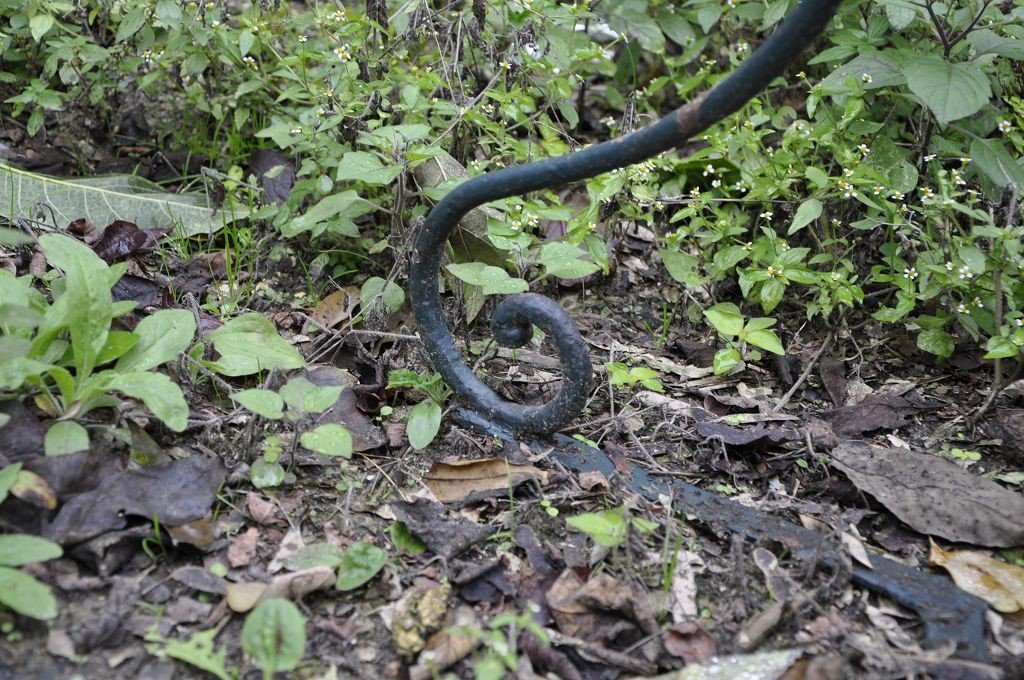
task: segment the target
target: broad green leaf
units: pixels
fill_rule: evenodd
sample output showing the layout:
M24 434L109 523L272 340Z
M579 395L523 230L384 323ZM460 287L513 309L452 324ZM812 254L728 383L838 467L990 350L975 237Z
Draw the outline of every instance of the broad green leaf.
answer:
M255 460L250 469L250 479L256 488L271 488L279 486L284 482L286 475L284 468L279 462L270 462L262 457Z
M818 168L813 166L810 166L805 169L805 177L817 186L817 188L822 189L829 185L829 177L825 172Z
M1011 358L1016 356L1021 352L1021 348L1016 345L1008 338L999 336L990 338L986 344L987 353L984 355L984 359Z
M627 2L618 2L609 6L608 22L612 29L620 33L624 33L637 39L643 49L649 52L660 53L664 51L665 41L662 30L655 18L646 9L646 3L642 6Z
M396 149L404 148L408 143L426 138L432 133L431 126L423 124L403 124L381 127L371 131L361 132L359 136L359 141L376 147L389 154Z
M388 185L404 170L401 166L385 166L376 154L360 151L351 151L344 154L337 168L335 177L335 181L357 180L369 185Z
M242 649L264 673L264 677L270 678L275 672L285 672L294 670L303 659L306 645L305 619L296 605L287 599L274 597L263 600L247 615L241 634Z
M659 10L657 21L666 37L682 47L687 47L691 41L695 40L697 36L693 28L680 12L674 11L674 7L663 7Z
M987 53L991 53L1016 60L1024 60L1024 40L1001 36L989 29L973 30L967 35L966 39L976 51L976 57Z
M333 569L342 563L344 554L340 548L330 543L315 543L302 546L295 553L284 560L285 567L293 571L298 571L321 566L325 566Z
M590 513L586 513L566 518L566 523L571 527L586 534L598 545L608 548L616 548L625 541L627 528L624 516L624 507L619 507L608 511Z
M136 33L145 25L149 17L150 8L148 4L135 7L122 17L115 38L115 42L121 43L132 37Z
M64 288L47 310L33 349L37 356L45 350L44 345L58 329L67 328L71 336L71 347L79 380L85 380L95 367L97 358L106 343L113 314L113 303L110 290L114 282L109 280L111 269L88 247L74 239L59 233L50 233L40 236L39 243L50 264L64 272Z
M886 15L893 30L897 31L901 31L912 22L917 15L917 9L914 4L905 0L880 0L885 8Z
M446 266L447 270L462 281L473 285L480 286L484 295L499 294L510 294L526 292L530 287L525 280L511 277L504 269L479 262L471 262L462 264L454 263Z
M784 355L785 351L778 336L773 331L762 329L748 332L745 336L746 341L750 344L779 355Z
M339 570L336 586L339 590L346 591L355 589L363 585L373 578L385 565L389 559L386 551L366 541L358 541L346 548Z
M667 248L658 250L667 271L674 280L686 286L697 286L702 283L701 278L697 270L699 262L693 255L676 250Z
M301 355L279 335L275 327L269 320L257 313L246 313L234 319L206 336L220 355L215 370L220 373L230 376L238 376L249 375L274 369L289 370L303 367L305 362Z
M719 333L728 338L733 338L739 336L743 328L743 316L738 307L732 303L720 303L704 310L703 314L708 321Z
M431 399L427 399L418 403L410 409L407 425L407 435L410 443L414 449L421 450L431 443L438 433L441 423L442 411L441 406Z
M931 54L923 54L910 59L903 67L909 89L923 101L933 113L940 124L944 125L975 113L988 103L992 95L988 77L978 64L970 62L950 63L940 56Z
M38 13L29 20L29 26L32 37L37 43L48 33L53 26L55 22L54 16L47 13Z
M1003 142L999 139L982 139L978 138L971 142L971 156L983 174L1001 190L1012 182L1018 187L1024 187L1024 169L1010 153Z
M145 371L124 373L112 372L108 382L108 389L119 392L142 401L150 411L170 429L176 432L182 432L187 425L188 407L180 387L165 374Z
M389 528L389 533L392 543L396 550L404 550L410 554L420 554L426 551L426 546L421 540L412 534L404 523L400 521L393 521Z
M340 424L332 423L327 423L318 426L312 430L304 433L300 437L300 444L307 449L324 455L351 458L353 444L351 435L347 429Z
M19 471L21 470L22 463L14 463L7 466L0 470L0 503L6 500L8 493L17 480ZM4 426L0 424L0 429Z
M734 348L724 348L715 353L713 360L713 370L715 375L725 375L731 372L742 363L742 358L738 350Z
M564 279L572 279L584 277L597 271L600 267L595 263L581 259L587 253L571 243L557 242L548 242L541 246L538 260L545 268L545 274Z
M277 420L283 417L284 400L278 393L271 390L253 388L240 391L232 394L231 398L245 408L260 416L272 420Z
M73 421L57 421L50 426L46 433L44 440L45 455L50 456L57 456L70 454L88 450L89 446L89 438L88 433L84 427Z
M61 546L51 541L37 536L21 534L0 535L0 565L15 567L38 562L42 562L59 557L63 554Z
M392 281L388 281L380 277L374 276L366 280L360 290L360 304L364 313L369 311L374 300L378 297L388 312L393 313L400 310L405 300L405 293L402 287Z
M302 414L321 413L331 408L337 401L344 389L342 385L317 385L304 376L299 375L291 379L279 390L279 394L290 409Z
M191 311L180 309L163 309L143 319L137 326L133 332L139 339L138 343L118 361L115 368L121 372L149 370L167 362L177 359L181 352L185 351L191 342L196 330L195 318Z
M239 39L238 43L240 56L244 57L249 54L254 43L255 43L256 37L251 31L242 29L239 35Z
M48 586L40 582L30 575L15 569L0 566L0 603L21 615L40 620L49 620L57 617L57 602Z
M764 282L761 288L760 295L760 302L765 313L771 312L781 301L784 295L785 290L785 286L778 278L770 278Z
M121 175L69 180L31 173L0 163L0 216L10 219L32 215L51 229L63 230L72 221L83 217L101 228L119 219L143 225L148 229L174 229L179 236L211 234L220 230L223 226L248 215L212 208L204 194L175 194L166 192L161 186L137 176ZM39 212L35 208L47 205L47 210Z
M939 328L925 329L917 336L917 346L922 350L941 357L946 358L952 355L955 345L953 337L943 329Z
M902 71L898 60L894 54L878 51L868 48L862 48L862 52L855 58L833 70L820 84L823 94L835 94L846 92L847 88L846 81L847 77L852 77L857 80L861 80L863 87L868 90L901 85L905 82L905 77ZM871 83L863 83L862 77L865 73L871 76Z
M319 224L329 221L333 221L343 224L352 224L351 229L342 233L349 236L359 236L352 220L379 208L376 204L360 197L358 193L350 189L327 197L321 200L304 213L282 226L282 235L289 237L311 230Z
M786 234L790 235L805 227L819 217L822 211L822 204L820 200L812 198L803 202L799 207Z
M212 674L220 680L232 680L232 676L227 673L225 662L227 645L222 645L219 649L215 648L215 639L220 630L217 626L206 630L196 632L185 641L173 640L168 640L164 649L167 656L191 665Z

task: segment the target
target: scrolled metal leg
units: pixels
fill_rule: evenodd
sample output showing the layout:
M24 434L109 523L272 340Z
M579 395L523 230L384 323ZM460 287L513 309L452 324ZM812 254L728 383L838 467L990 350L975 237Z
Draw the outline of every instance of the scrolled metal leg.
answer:
M483 203L574 182L639 162L675 147L734 112L776 77L826 26L841 0L803 0L768 40L729 77L698 98L646 128L575 153L480 175L456 187L429 213L418 235L411 261L409 286L414 314L424 346L434 366L463 402L483 419L505 425L518 433L549 433L568 425L583 408L592 383L592 366L583 340L566 312L553 300L534 294L513 295L500 304L491 325L500 344L521 345L529 338L531 324L537 325L556 341L563 370L563 386L557 395L543 406L527 407L504 400L474 375L462 360L442 313L438 287L439 268L446 240L466 213Z

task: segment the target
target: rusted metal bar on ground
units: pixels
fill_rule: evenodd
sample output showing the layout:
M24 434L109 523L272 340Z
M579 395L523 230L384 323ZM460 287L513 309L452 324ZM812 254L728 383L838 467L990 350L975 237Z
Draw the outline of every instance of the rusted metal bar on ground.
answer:
M474 208L488 202L582 180L641 161L676 147L734 112L783 71L825 28L841 0L804 0L754 54L730 76L710 90L651 125L624 136L570 154L480 175L454 188L428 215L417 237L411 260L409 287L419 333L431 361L461 401L487 421L499 423L517 433L549 433L569 424L584 407L592 385L592 367L588 351L569 315L556 302L536 294L512 295L501 301L492 319L492 329L500 345L518 348L530 339L535 324L556 341L563 374L562 388L552 400L542 406L528 407L504 400L476 376L463 361L443 316L438 289L438 280L445 243L463 216Z
M576 472L598 471L608 478L619 475L638 494L654 502L668 494L687 512L697 516L699 522L741 535L752 541L780 543L799 558L819 561L827 569L837 569L840 546L823 535L787 520L770 515L727 498L675 479L655 479L636 464L628 463L630 471L627 475L601 450L590 447L563 435L555 435L555 448L550 451L549 457ZM985 646L985 602L959 589L946 577L921 571L882 556L870 554L871 568L854 564L850 578L854 583L886 596L918 614L924 626L923 643L930 648L951 641L956 644L955 657L968 661L989 662ZM542 442L531 445L536 453L551 448Z

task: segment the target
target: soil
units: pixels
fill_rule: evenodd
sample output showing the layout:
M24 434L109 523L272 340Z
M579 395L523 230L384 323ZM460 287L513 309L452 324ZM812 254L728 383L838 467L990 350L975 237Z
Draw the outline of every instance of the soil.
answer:
M475 662L512 644L517 677L607 678L662 673L691 664L761 652L797 650L783 667L791 678L1024 677L1024 619L989 610L984 638L986 663L959 661L952 647L924 648L920 620L913 612L849 579L863 549L925 572L945 574L929 565L929 537L910 526L941 507L909 487L894 500L865 491L832 461L844 442L864 441L887 451L910 449L910 473L943 459L963 472L962 496L988 481L1021 495L1023 390L1017 382L990 401L994 367L967 345L941 364L920 352L907 332L852 313L831 326L805 319L797 298L775 312L788 354L751 361L735 375L717 377L706 370L720 342L685 315L697 292L683 290L664 275L649 235L622 232L615 275L540 291L558 299L578 322L598 370L593 399L570 433L602 448L616 465L617 474L581 473L558 464L547 441L504 442L463 427L449 410L438 437L422 452L409 447L404 417L418 395L386 388L386 375L397 368L429 369L407 306L361 334L341 323L326 334L310 331L309 280L297 264L315 255L289 244L282 259L253 262L249 275L263 284L245 306L266 315L327 378L348 381L336 418L359 432L357 454L343 464L292 447L294 432L236 409L225 391L256 383L224 380L184 365L168 367L190 400L190 426L178 436L134 412L98 412L93 450L80 457L81 485L68 484L61 503L130 468L129 452L147 446L161 461L214 460L225 483L212 493L206 518L181 525L202 537L130 512L88 541L65 543L66 557L25 568L55 590L61 613L49 623L1 613L0 678L198 678L210 675L182 661L171 643L213 629L229 673L258 678L239 643L244 617L225 594L228 584L276 584L295 599L307 621L304 661L287 677L431 677L431 658L453 661L436 672L473 678ZM852 547L836 562L804 554L773 532L750 541L670 497L651 502L628 479L630 463L663 480L682 480L774 517L805 526ZM388 563L367 585L347 591L286 583L298 544L327 544L343 549L366 540L388 551ZM557 385L558 370L546 344L481 362L480 370L508 399L540 404ZM496 460L524 466L524 483L469 493L442 506L417 501L447 468L434 463ZM225 281L214 254L171 263L143 253L132 256L132 273L165 287L183 286L201 301ZM630 529L617 546L604 548L566 523L566 517L626 507ZM269 433L282 436L289 479L280 488L256 489L248 473ZM664 392L641 386L611 387L601 365L614 360L656 369ZM499 625L500 644L481 634L501 614L531 618L548 633L547 647L528 631ZM18 159L48 159L70 171L68 157L22 137L6 141ZM55 512L24 516L4 504L3 525L45 531ZM392 532L397 517L428 546L422 553L396 548ZM959 541L935 534L943 548L987 551L993 544L974 543L968 527ZM8 460L39 460L41 443L28 437ZM457 321L459 339L483 340L484 324ZM35 432L42 415L27 404L18 433ZM105 428L116 421L134 431L131 446ZM32 252L23 249L5 261L25 273ZM481 632L457 654L460 624ZM110 148L89 169L116 168ZM323 297L337 288L325 279L311 282ZM264 384L278 387L285 376L270 375ZM754 661L766 677L767 656ZM185 502L168 490L167 504Z

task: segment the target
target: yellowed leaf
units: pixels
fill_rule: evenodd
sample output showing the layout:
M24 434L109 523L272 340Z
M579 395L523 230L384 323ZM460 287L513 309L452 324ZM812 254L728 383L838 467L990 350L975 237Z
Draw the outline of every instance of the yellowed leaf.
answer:
M996 611L1006 614L1024 610L1024 569L993 558L985 553L976 551L946 551L931 541L930 564L944 567L961 589L986 601Z
M502 458L484 459L434 463L425 480L426 485L439 501L443 503L464 500L472 494L486 495L498 491L506 493L525 482L533 481L546 486L548 479L548 473L534 466L513 464Z
M43 509L52 510L57 507L57 496L45 479L35 473L28 470L23 469L18 471L16 479L10 490L11 494L30 504Z

